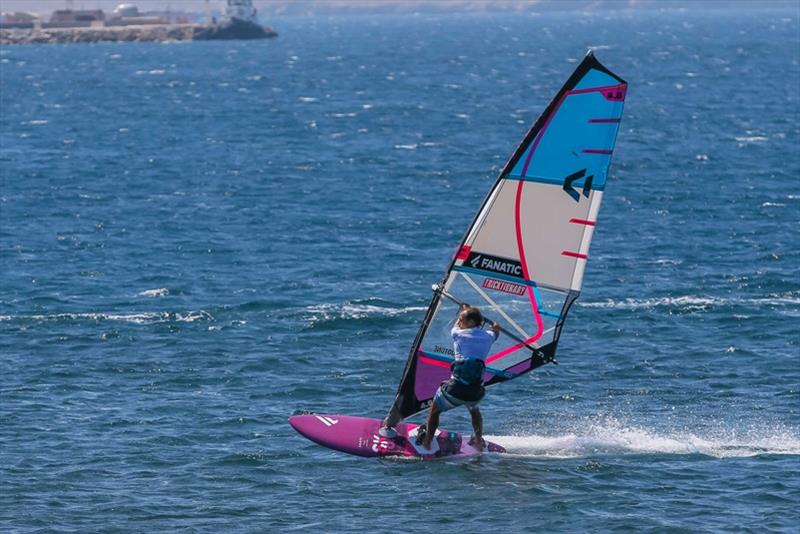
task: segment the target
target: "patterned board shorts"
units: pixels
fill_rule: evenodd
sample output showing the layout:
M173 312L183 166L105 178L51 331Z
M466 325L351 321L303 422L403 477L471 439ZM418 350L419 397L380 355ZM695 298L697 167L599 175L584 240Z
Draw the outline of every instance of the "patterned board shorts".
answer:
M464 388L459 388L457 384L455 388L451 380L442 384L438 389L434 397L434 401L438 406L441 412L444 412L460 406L466 406L471 413L476 408L485 394L485 390L481 387L477 390L470 391L474 400L465 400L452 394L453 391L457 391Z

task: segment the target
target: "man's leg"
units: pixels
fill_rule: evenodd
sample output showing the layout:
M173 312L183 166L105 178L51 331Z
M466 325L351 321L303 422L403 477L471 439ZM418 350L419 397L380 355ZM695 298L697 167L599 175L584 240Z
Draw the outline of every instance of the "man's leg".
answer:
M421 445L425 448L429 448L432 440L438 427L439 421L439 416L441 412L437 402L435 400L431 405L425 425L425 435Z
M475 439L475 447L481 450L486 446L482 437L483 426L483 422L482 415L477 404L469 409L469 413L470 412Z

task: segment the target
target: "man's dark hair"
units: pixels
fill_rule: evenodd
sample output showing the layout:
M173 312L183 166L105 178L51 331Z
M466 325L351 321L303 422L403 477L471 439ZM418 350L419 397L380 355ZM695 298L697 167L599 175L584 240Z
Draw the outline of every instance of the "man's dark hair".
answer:
M483 318L481 313L479 309L471 306L466 308L464 312L464 318L470 321L476 326L481 326L483 322Z

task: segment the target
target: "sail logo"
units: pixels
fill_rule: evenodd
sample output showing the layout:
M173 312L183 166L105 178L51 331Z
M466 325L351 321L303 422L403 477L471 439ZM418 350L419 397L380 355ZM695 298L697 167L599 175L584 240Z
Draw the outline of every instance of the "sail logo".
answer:
M434 349L434 352L451 356L455 356L455 353L453 349L441 346L442 345L435 345L433 351Z
M490 278L486 278L482 284L484 288L490 289L520 296L524 294L526 289L523 285L513 283Z
M522 278L522 271L521 264L517 261L489 255L487 254L471 252L466 262L471 268L514 276Z
M316 415L315 417L324 424L329 427L334 425L340 422L336 419L324 416Z
M580 202L580 193L572 187L572 183L585 177L587 169L580 170L565 177L562 189L573 198L576 202ZM588 198L592 188L594 176L592 175L586 177L584 183L582 191L583 195Z

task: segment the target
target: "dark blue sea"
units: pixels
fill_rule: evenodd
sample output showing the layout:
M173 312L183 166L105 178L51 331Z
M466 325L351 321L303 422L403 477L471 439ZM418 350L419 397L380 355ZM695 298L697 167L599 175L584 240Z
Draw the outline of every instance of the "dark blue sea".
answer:
M800 513L800 8L784 10L657 11L382 15L271 19L281 37L259 42L3 46L0 50L0 527L3 532L245 532L401 530L479 532L797 532ZM295 434L286 418L300 410L382 417L393 400L407 354L431 293L477 208L515 146L588 49L631 84L582 293L563 330L556 365L492 389L482 405L489 438L507 447L508 454L437 462L368 460L327 450ZM443 415L443 427L469 432L469 418L464 410Z

